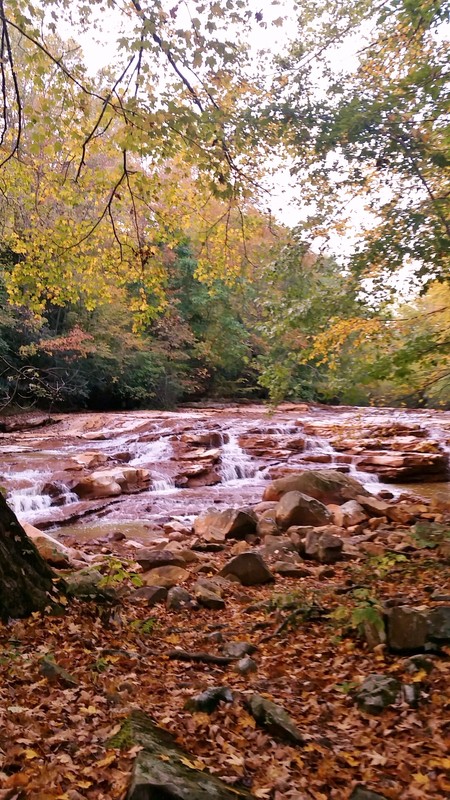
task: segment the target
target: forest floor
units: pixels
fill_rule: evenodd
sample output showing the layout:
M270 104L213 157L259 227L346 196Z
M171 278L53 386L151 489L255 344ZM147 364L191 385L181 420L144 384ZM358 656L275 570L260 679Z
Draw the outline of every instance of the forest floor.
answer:
M311 574L303 579L278 578L275 585L245 587L230 584L224 611L208 609L169 611L163 603L151 608L130 594L111 607L76 600L66 604L62 616L36 615L1 628L0 673L0 800L124 800L138 747L115 749L107 744L131 709L145 710L158 725L172 731L196 768L212 772L233 786L244 787L263 800L347 800L358 783L386 798L433 800L450 796L449 722L450 647L426 656L424 670L407 655L389 653L384 643L370 649L357 630L367 608L373 616L381 603L401 601L416 607L433 605L432 594L449 592L448 565L431 550L421 549L402 560L393 558L346 561L330 567L311 566ZM420 698L415 708L400 700L374 716L359 709L353 690L371 673L383 673L420 688ZM271 737L246 710L245 698L255 691L285 708L300 730L305 743L296 746ZM248 641L255 645L256 673L239 675L233 662L228 665L176 660L174 649L220 655L220 641ZM234 693L234 702L222 702L210 714L186 710L186 700L212 686L229 686ZM41 658L47 655L71 674L66 679L43 669ZM224 563L226 553L210 555L217 568Z

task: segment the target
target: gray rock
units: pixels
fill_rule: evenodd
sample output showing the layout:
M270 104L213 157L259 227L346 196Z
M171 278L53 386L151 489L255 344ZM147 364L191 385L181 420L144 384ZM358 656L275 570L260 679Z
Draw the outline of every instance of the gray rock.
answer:
M387 611L387 640L389 648L393 651L398 652L409 652L420 651L424 649L428 631L427 619L426 614L420 610L406 606L397 606Z
M361 497L370 495L360 483L350 476L331 469L324 469L320 470L309 470L273 481L265 491L264 500L274 500L291 491L299 491L324 503L342 503L348 500L357 499L361 502Z
M59 665L49 657L45 656L40 660L39 667L40 673L47 679L49 683L58 683L66 688L72 688L78 685L78 680L65 669Z
M241 584L246 586L262 584L274 581L274 577L259 554L253 552L249 552L238 555L226 564L219 574L224 577L231 576L235 576L239 580Z
M442 606L432 609L428 614L428 638L441 645L450 643L450 606Z
M170 566L175 566L184 567L186 562L183 557L169 550L163 550L142 548L144 549L136 550L135 561L141 565L143 571L147 571L157 567Z
M181 587L174 587L168 590L166 603L168 610L179 610L187 608L194 609L198 608L198 604L193 596L186 590Z
M229 703L233 702L233 693L229 687L223 686L225 687L212 687L199 694L188 699L185 703L184 708L191 711L196 712L200 711L203 712L210 713L216 709L221 701Z
M310 576L311 572L306 567L299 565L301 564L290 563L286 561L277 561L273 566L273 571L281 576L285 577L296 578L298 579Z
M300 560L296 547L290 538L279 536L269 535L265 537L263 545L259 549L262 556L278 556L280 559L285 557L288 553Z
M235 671L242 675L245 675L257 672L257 663L248 655L238 660L235 666Z
M297 744L303 744L304 740L302 735L289 715L283 707L274 703L258 694L253 694L246 702L248 709L258 724L265 728L270 734L278 738Z
M356 701L360 709L369 713L380 713L387 707L395 703L399 696L401 691L401 683L394 678L386 675L373 673L367 677L355 693Z
M290 527L296 525L305 525L322 526L332 522L332 516L324 504L317 500L309 496L298 491L293 491L285 493L277 505L275 519L278 527L282 530L286 530Z
M224 645L222 649L224 654L231 657L240 658L246 655L250 655L256 651L256 646L249 642L245 641L235 641L233 642L229 642Z
M100 585L103 580L103 576L96 568L91 567L82 569L69 575L64 576L68 595L73 597L82 598L96 598L103 595L104 593Z
M147 605L151 607L166 600L168 592L167 587L155 586L144 586L135 590L130 597L131 600L139 600L143 599L147 600Z
M194 758L177 746L169 732L155 725L147 714L134 710L125 722L120 732L110 740L109 745L113 747L125 746L128 750L131 744L140 745L143 749L136 755L130 787L125 800L162 800L166 798L172 800L255 800L253 796L246 791L231 787L207 772L195 768L195 763L190 766L186 765L186 760L196 762Z
M349 800L388 800L385 796L367 789L363 785L359 784L353 790Z
M194 522L194 531L196 535L205 540L219 543L229 538L240 539L244 539L246 535L256 532L256 516L252 510L248 508L236 509L230 508L222 511L218 511L214 509L210 509L205 513L199 516Z
M305 542L305 557L318 561L324 564L332 564L339 560L341 556L343 547L343 540L339 537L327 532L313 531L306 535Z
M221 609L225 608L225 601L217 592L217 586L215 591L212 590L198 581L193 587L196 600L203 607L211 609Z

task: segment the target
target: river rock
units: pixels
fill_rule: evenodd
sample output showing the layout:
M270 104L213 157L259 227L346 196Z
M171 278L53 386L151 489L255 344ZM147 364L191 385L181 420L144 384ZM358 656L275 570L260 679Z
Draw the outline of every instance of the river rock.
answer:
M226 604L224 600L220 595L220 587L215 586L215 590L212 590L210 581L207 586L203 581L199 581L194 585L193 589L197 602L203 607L215 610L224 609Z
M343 540L339 537L330 532L324 531L313 531L308 533L305 539L305 558L316 560L324 564L333 564L341 558L343 547Z
M141 578L146 585L158 586L162 586L167 588L171 588L186 580L189 576L189 573L181 567L168 565L166 566L161 566L150 570L142 574Z
M73 458L79 465L88 469L95 469L100 466L107 463L108 458L105 454L94 451L89 451L91 452L87 452L74 455Z
M283 707L255 693L249 697L246 703L248 709L258 724L265 728L272 735L276 737L295 744L304 744L304 738L292 719Z
M254 653L257 649L255 645L250 642L246 641L234 641L225 643L222 649L224 654L224 655L236 658L238 659L243 657L246 655L250 655Z
M207 541L219 542L229 538L240 539L244 539L246 535L256 532L256 517L252 510L247 508L238 509L230 508L223 511L219 511L212 509L201 515L194 522L194 531L197 536Z
M276 524L281 530L285 530L294 525L305 525L322 526L332 521L332 516L324 504L317 500L299 491L289 491L284 494L278 504L276 510Z
M28 536L33 542L43 559L53 566L63 569L79 564L83 565L85 558L82 554L72 548L67 547L50 535L41 531L29 523L23 522L22 526Z
M364 496L368 494L363 485L353 478L336 470L325 469L321 470L310 470L278 479L272 482L266 489L263 496L265 500L279 500L286 492L298 491L324 503L343 503L349 500L355 499L360 495Z
M329 505L328 508L332 514L334 523L340 527L348 528L352 526L356 526L364 522L368 519L368 515L360 503L355 500L350 500L341 505Z
M426 481L445 480L448 475L448 467L446 455L442 453L398 453L381 452L365 454L359 462L358 466L368 472L375 472L383 481L392 482L407 482L408 480L425 482Z
M258 668L257 663L249 656L245 656L236 663L234 668L236 672L242 675L246 675L256 673Z
M134 764L130 787L125 800L155 800L165 798L172 800L256 800L253 796L244 790L229 786L205 770L196 769L195 758L175 744L173 736L166 730L156 726L147 714L134 710L124 723L120 732L110 740L109 747L115 747L137 745L142 748L137 754Z
M390 505L386 501L371 495L367 496L358 495L355 499L364 510L372 517L381 517L386 516L386 512Z
M367 677L355 693L356 701L360 709L367 712L376 714L381 712L389 706L395 703L399 696L401 691L401 683L393 677L382 674L373 673Z
M169 566L184 567L186 562L181 555L170 550L162 549L164 550L143 548L138 550L135 556L135 561L140 564L144 572L157 567Z
M148 607L152 607L157 604L166 600L168 592L167 587L149 585L140 587L133 592L129 599L132 600L146 600Z
M268 568L260 554L252 552L243 553L235 557L224 566L219 575L225 577L230 576L234 576L239 579L240 583L245 586L263 584L274 581L274 577Z
M108 470L97 471L79 481L72 489L81 498L94 498L114 496L120 495L122 492L127 493L137 492L147 488L150 482L150 474L148 470L129 467L118 467Z
M194 609L198 609L198 604L192 595L185 589L179 586L175 586L170 588L167 595L166 605L169 610L180 610L188 608Z
M389 648L393 651L398 652L411 652L423 650L427 637L428 629L426 613L418 609L406 606L397 606L387 611L387 640Z

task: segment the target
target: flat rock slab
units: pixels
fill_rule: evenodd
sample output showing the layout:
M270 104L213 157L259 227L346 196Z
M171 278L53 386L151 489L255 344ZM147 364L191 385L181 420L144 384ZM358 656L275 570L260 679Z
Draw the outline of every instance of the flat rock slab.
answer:
M131 784L125 800L161 800L165 798L173 800L256 800L248 791L229 786L214 776L197 768L195 758L177 746L169 732L155 725L147 714L134 710L125 722L120 733L109 742L112 747L139 745L144 748L138 753L134 765Z

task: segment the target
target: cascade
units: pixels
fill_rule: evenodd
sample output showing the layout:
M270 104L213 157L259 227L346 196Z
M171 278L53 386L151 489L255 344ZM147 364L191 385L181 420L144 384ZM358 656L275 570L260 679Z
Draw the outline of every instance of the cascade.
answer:
M242 450L238 443L237 436L233 434L229 434L229 440L221 448L221 457L220 474L223 482L228 484L237 481L248 480L254 478L258 469L258 465L253 461L249 455Z

